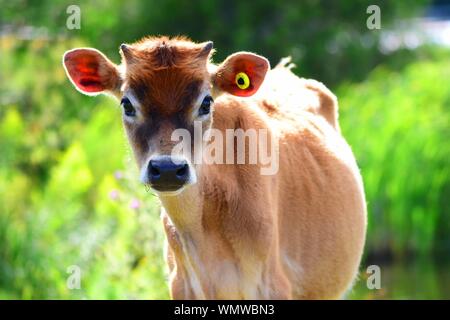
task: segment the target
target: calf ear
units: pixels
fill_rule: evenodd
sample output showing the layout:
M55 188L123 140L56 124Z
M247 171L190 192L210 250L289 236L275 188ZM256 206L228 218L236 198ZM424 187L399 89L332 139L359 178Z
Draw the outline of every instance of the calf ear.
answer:
M245 97L250 96L257 92L263 81L266 74L270 67L270 65L267 59L261 56L252 53L244 52L238 52L228 57L218 68L213 78L213 83L219 90L227 92L233 95Z
M121 77L117 66L109 60L106 56L96 49L88 48L78 48L66 52L63 57L63 64L68 77L76 88L81 92L88 95L96 95L100 93L108 92L115 93L119 91L121 83Z

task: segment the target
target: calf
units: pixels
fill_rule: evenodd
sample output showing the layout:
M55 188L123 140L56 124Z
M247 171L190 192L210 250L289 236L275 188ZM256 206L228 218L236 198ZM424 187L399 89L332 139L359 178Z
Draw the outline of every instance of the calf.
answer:
M242 52L233 54L218 66L211 62L212 42L196 44L185 38L151 37L130 45L121 45L122 64L116 65L100 52L89 48L78 48L65 53L63 63L68 76L78 90L89 95L108 93L120 99L123 112L123 123L139 168L142 182L152 188L162 203L162 219L167 237L166 257L170 275L170 295L176 299L339 299L350 287L357 273L365 239L366 211L362 180L351 150L340 133L337 116L337 102L335 96L321 83L296 77L286 59L271 71L267 59L252 53ZM194 161L192 155L200 150L201 160L212 143L229 130L265 132L268 138L265 150L271 150L271 156L276 162L275 170L264 173L265 164L260 160L248 164L253 144L260 148L263 138L252 142L246 135L243 148L239 149L237 135L225 140L221 146L225 150L233 150L231 155L220 155L220 148L215 148L216 162ZM196 128L208 133L204 139L193 139L181 149L173 135L178 129L196 136ZM246 162L236 163L239 153L243 153Z

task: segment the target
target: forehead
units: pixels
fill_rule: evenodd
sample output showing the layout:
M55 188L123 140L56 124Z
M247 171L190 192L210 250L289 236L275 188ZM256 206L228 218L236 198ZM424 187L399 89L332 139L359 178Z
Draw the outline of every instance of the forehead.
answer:
M202 57L199 53L202 49L199 45L187 42L158 39L148 42L131 45L127 54L123 53L124 67L124 89L132 91L134 95L139 101L144 112L150 113L154 112L170 114L190 107L201 91L209 87L209 74L207 69L208 57Z
M145 75L127 79L126 86L139 101L144 112L156 112L168 114L189 108L194 100L199 96L200 92L206 88L207 84L205 79L188 74L184 74L179 70L167 69L158 71L150 75Z

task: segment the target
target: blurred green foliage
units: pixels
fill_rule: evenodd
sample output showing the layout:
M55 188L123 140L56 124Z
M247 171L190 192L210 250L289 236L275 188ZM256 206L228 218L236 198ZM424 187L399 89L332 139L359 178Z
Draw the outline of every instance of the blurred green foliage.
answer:
M370 274L363 273L362 271L359 278L348 295L349 299L404 299L408 300L417 299L448 299L450 296L450 274L448 271L448 264L436 263L432 263L425 259L420 259L412 263L409 261L399 261L393 264L381 264L381 289L377 290L368 290L366 282Z
M215 61L221 61L230 54L242 50L253 51L267 57L274 66L284 56L291 55L294 61L299 67L298 71L303 75L320 79L333 86L343 79L359 80L364 78L369 71L384 60L385 56L377 50L380 34L380 30L367 30L366 21L369 16L366 12L369 5L378 4L381 9L382 28L386 28L395 21L420 14L428 0L399 1L393 0L374 1L368 0L335 1L325 0L290 0L284 1L262 0L255 1L205 0L145 0L116 0L76 1L81 10L81 30L67 30L66 25L67 14L65 9L74 3L67 0L60 1L44 0L0 0L2 10L3 20L14 28L29 25L31 20L36 28L45 27L50 37L59 36L83 38L87 45L94 46L104 52L117 63L119 58L118 47L123 42L133 42L146 35L186 35L197 41L213 40L217 49Z
M138 184L133 162L127 150L121 124L120 109L111 107L111 101L104 97L94 99L83 96L72 90L60 65L61 56L67 46L77 44L64 42L22 42L4 38L3 42L1 68L10 79L2 84L0 120L0 298L168 298L162 251L163 239L157 201ZM69 290L65 284L70 274L66 270L72 265L80 266L82 273L81 290Z
M423 254L433 251L444 253L446 257L450 251L450 125L450 92L448 84L450 77L450 63L447 57L449 53L445 52L442 58L413 63L399 72L393 71L383 66L373 71L367 80L359 84L343 84L337 92L340 99L340 120L343 133L353 148L363 175L369 212L367 252L391 251L396 256L404 256L412 252Z
M426 47L415 51L404 50L387 56L377 50L379 31L369 32L365 26L367 1L287 1L281 4L271 1L260 1L256 4L239 1L198 1L195 6L189 1L111 1L81 2L82 30L65 30L67 1L43 1L0 1L2 25L8 27L1 37L0 84L0 298L167 298L168 294L162 250L163 236L157 200L136 182L137 173L121 127L120 111L116 103L106 97L91 98L78 94L65 76L60 62L63 52L77 46L96 46L118 63L118 45L122 42L131 42L147 34L186 34L199 41L213 39L218 50L216 62L237 50L252 50L269 57L274 65L281 57L291 54L299 66L295 73L330 83L340 99L340 120L343 133L355 152L364 178L369 211L367 256L388 252L398 258L411 254L425 255L450 253L450 91L447 86L450 73L449 51ZM414 14L425 1L408 2L386 1L382 5L383 24ZM70 265L78 265L82 271L81 290L68 290L66 283ZM352 297L369 297L359 289ZM25 31L28 25L47 28Z

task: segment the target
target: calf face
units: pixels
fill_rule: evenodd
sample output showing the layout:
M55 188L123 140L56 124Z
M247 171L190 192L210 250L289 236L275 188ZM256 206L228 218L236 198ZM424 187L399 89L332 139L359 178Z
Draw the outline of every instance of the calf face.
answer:
M89 48L79 48L66 52L63 58L63 62L67 75L77 89L84 94L93 95L101 93L108 93L120 99L123 112L123 121L131 146L140 169L142 182L149 185L158 192L177 193L186 186L196 182L196 174L192 159L197 144L206 142L191 140L190 150L174 153L174 146L179 142L172 139L172 134L175 129L185 129L193 138L194 124L197 120L204 132L212 126L214 99L223 92L244 97L253 95L259 88L269 67L268 61L263 57L247 52L241 52L230 55L219 67L209 62L212 52L212 42L197 44L183 38L170 39L165 37L159 38L147 38L130 45L121 45L120 50L122 58L122 64L117 66L98 50Z

